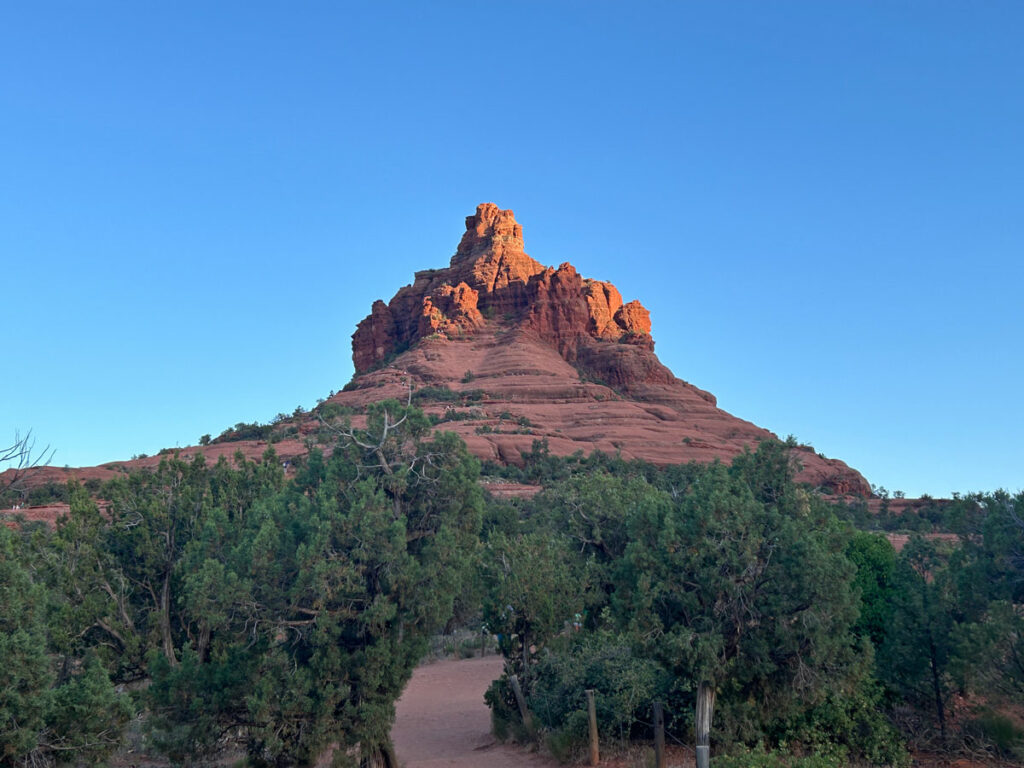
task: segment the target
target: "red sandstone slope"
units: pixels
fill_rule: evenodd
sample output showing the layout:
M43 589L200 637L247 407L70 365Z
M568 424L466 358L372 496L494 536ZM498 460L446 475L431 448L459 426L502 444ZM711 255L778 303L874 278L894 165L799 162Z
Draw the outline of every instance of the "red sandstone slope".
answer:
M522 231L512 213L487 202L466 220L466 231L448 267L416 273L413 284L400 289L388 304L378 300L353 334L354 379L329 402L357 408L388 397L406 398L410 388L441 387L420 404L445 421L438 427L459 433L478 457L517 463L536 439L546 439L552 452L559 455L598 450L662 464L730 458L773 434L717 408L715 397L675 377L655 356L649 313L637 300L625 303L613 284L582 278L570 264L547 268L525 254ZM860 474L839 460L826 459L809 449L799 452L800 479L838 494L870 495L870 487ZM32 479L33 485L75 477L106 479L129 467L156 465L157 457L76 470L41 469ZM302 455L321 425L307 415L288 421L299 433L273 446L283 461ZM240 441L182 448L183 455L202 454L212 459L239 452L256 459L268 445L260 441Z
M354 381L332 401L355 407L385 396L403 397L409 387L442 386L466 395L457 404L438 399L426 409L453 418L442 427L459 433L477 456L515 463L537 438L545 438L556 455L599 450L661 463L726 460L772 434L717 408L715 397L675 377L655 356L648 311L637 300L625 304L613 284L582 278L570 264L546 268L525 254L521 227L511 213L489 203L478 206L448 268L416 273L414 283L399 290L389 303L374 302L372 313L360 323L353 337ZM870 487L861 475L840 461L825 459L808 449L798 455L803 467L801 479L834 492L869 495Z

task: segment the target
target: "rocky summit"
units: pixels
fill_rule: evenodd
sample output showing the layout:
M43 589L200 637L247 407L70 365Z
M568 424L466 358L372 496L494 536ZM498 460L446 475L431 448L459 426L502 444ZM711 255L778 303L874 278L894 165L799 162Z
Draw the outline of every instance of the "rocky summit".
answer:
M477 457L516 463L537 439L545 439L552 453L562 455L599 450L662 464L692 461L727 460L773 434L718 408L714 396L674 376L655 356L649 311L638 301L625 302L613 284L582 277L570 263L548 268L526 254L522 228L512 212L484 202L466 220L466 229L448 267L417 272L411 285L401 288L389 302L377 301L352 337L354 380L331 401L355 407L389 396L400 397L411 388L425 395L417 401L442 421L440 428L457 431ZM870 486L862 476L839 460L824 458L808 447L798 452L802 480L835 494L870 495Z
M587 364L595 350L611 349L599 341L627 344L653 351L649 313L637 300L624 304L618 290L609 283L583 278L566 262L556 269L542 265L525 253L522 228L510 210L502 210L492 203L484 203L466 221L466 230L448 268L416 272L413 284L403 288L387 303L375 301L371 314L360 323L353 337L353 361L357 375L367 372L424 339L439 336L449 339L462 339L495 325L518 328L553 346L568 362Z

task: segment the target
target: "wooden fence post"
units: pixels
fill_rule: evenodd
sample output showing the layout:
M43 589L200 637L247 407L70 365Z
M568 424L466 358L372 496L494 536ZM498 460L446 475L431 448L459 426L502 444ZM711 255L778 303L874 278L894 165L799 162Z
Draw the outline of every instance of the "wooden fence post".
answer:
M590 766L596 766L599 764L599 743L597 725L595 695L595 689L586 689L586 694L589 726L590 746Z
M516 699L523 723L531 737L534 735L532 718L527 708L524 695L517 675L511 675L509 681Z
M655 764L656 768L666 768L665 740L664 723L664 714L662 702L653 702L654 726L654 734Z
M713 715L715 691L710 683L703 682L698 685L696 708L696 762L697 768L709 768L710 756L710 731Z

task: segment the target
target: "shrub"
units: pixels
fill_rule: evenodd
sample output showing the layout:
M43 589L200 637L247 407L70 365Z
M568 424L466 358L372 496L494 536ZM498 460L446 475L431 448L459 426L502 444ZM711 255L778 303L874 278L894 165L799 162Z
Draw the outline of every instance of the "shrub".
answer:
M1020 760L1024 755L1024 731L1017 727L1012 720L999 712L989 708L984 708L967 724L966 729L968 733L977 737L984 743L995 748L1001 757L1013 760Z
M742 749L731 754L716 756L713 761L714 768L841 768L846 762L838 756L829 756L818 754L812 754L804 756L798 756L782 750L767 750L760 745L752 749Z
M325 420L332 420L352 415L356 413L356 409L333 402L325 402L314 410Z
M450 407L441 414L429 414L428 416L433 426L441 423L453 421L461 421L472 420L479 417L465 411L461 412L457 411Z
M566 764L574 761L577 753L581 751L586 742L585 738L580 736L578 727L575 724L550 732L545 739L545 743L552 756L561 764Z
M457 654L460 659L468 659L473 658L479 655L480 643L476 638L465 638L459 644L457 650Z
M297 436L299 433L299 429L297 425L290 425L285 427L276 429L268 436L267 441L273 444L288 438Z
M872 678L864 678L854 690L845 693L835 692L791 722L778 735L778 744L798 744L811 754L839 758L845 763L848 756L874 765L905 766L909 761L909 756L896 730L884 715L882 701L883 692L880 684Z
M257 422L248 423L240 422L233 427L226 430L211 442L215 443L228 442L247 440L264 440L270 435L273 429L273 425L269 424L261 424Z
M69 492L66 484L62 483L56 483L51 481L43 485L31 489L28 493L25 502L30 506L50 504L58 502L63 503L68 503L69 499Z
M492 732L499 741L506 741L510 739L520 743L528 741L530 737L529 731L522 721L515 699L508 681L507 674L503 674L501 678L493 682L484 695L484 699L491 711Z
M570 733L584 739L587 734L585 690L596 690L596 710L599 734L624 741L631 736L647 734L651 702L664 696L669 684L665 670L652 660L635 656L627 638L603 632L585 637L568 652L548 655L537 662L531 674L529 697L531 710L546 729L563 731L558 739L568 744Z
M441 386L428 386L420 388L413 393L412 397L413 403L421 403L431 401L452 402L458 400L460 395L446 386Z

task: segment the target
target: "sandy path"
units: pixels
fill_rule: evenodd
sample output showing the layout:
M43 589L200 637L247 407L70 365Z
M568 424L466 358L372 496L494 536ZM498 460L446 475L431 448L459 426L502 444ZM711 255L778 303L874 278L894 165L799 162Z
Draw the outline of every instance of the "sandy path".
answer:
M397 704L396 720L392 735L399 763L406 768L437 768L444 766L459 768L483 767L494 768L549 768L557 763L517 747L498 744L490 733L490 714L482 698L486 688L502 673L502 657L488 656L481 659L436 662L417 669Z

